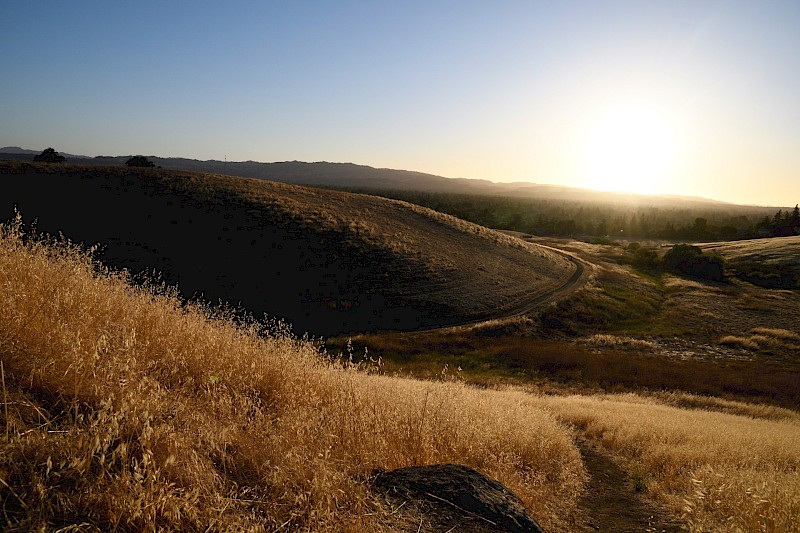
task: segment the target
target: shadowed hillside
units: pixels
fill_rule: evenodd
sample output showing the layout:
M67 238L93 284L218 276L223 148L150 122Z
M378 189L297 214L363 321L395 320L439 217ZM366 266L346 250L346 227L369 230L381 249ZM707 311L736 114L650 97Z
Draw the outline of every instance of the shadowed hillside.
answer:
M167 283L177 283L185 297L200 293L209 301L225 300L259 314L263 312L292 321L296 331L316 335L380 329L410 329L463 322L518 312L562 286L575 273L575 265L560 254L411 204L362 195L312 189L257 180L177 171L42 165L4 161L0 165L0 217L11 217L15 203L27 221L38 219L37 229L52 233L61 232L70 239L104 246L100 258L110 266L127 268L133 273L155 268Z

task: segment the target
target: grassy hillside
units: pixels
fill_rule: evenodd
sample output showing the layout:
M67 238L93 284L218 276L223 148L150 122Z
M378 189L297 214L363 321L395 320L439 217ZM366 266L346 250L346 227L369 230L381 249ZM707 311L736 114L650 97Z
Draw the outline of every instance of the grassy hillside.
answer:
M800 289L800 236L785 237L764 239L757 239L734 242L702 244L702 248L706 251L716 253L724 257L728 261L728 266L735 276L754 284L769 288Z
M482 227L403 202L362 195L314 189L250 179L154 169L99 168L64 165L52 166L0 161L0 217L10 218L15 203L26 220L38 219L38 229L66 235L70 239L103 245L100 258L111 266L127 268L134 273L147 269L158 271L167 283L177 283L187 298L199 293L208 301L238 302L257 316L264 312L291 321L297 332L315 335L382 329L406 330L468 321L517 312L569 280L577 267L563 256L544 247L521 242Z
M588 440L628 468L642 494L693 531L795 531L800 525L800 416L792 411L684 395L645 399L634 395L544 396L533 391L473 389L459 382L424 382L380 375L375 367L336 364L309 345L281 333L238 324L198 306L186 306L172 296L129 285L125 276L98 270L85 255L65 245L45 245L24 237L18 224L0 226L0 358L3 396L0 459L1 528L7 531L50 529L94 531L223 530L276 531L418 531L425 519L371 491L369 481L374 469L448 462L470 464L511 487L548 531L580 531L587 527L587 511L577 504L588 487L577 440Z
M207 530L250 530L379 531L400 528L403 517L367 489L373 469L443 462L466 462L509 484L551 528L573 519L583 474L578 453L566 432L549 413L533 409L514 394L476 393L458 384L432 384L374 376L326 361L312 346L277 333L260 336L254 327L239 327L196 306L182 307L175 298L129 287L121 275L96 274L88 259L65 248L23 243L16 229L3 226L0 237L0 354L3 367L3 443L0 449L0 493L4 506L0 529L21 531L83 524L86 531Z

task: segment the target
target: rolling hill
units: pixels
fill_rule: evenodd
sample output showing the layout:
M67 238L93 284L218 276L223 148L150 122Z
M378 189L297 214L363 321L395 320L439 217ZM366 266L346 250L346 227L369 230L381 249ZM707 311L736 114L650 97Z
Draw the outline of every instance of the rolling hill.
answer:
M663 195L643 195L607 192L563 186L525 182L501 183L480 179L451 178L413 171L373 167L349 163L288 161L267 163L252 161L243 162L148 156L149 160L161 168L221 174L303 185L378 191L419 191L443 193L521 197L549 200L561 200L675 207L730 208L735 209L743 207L704 198ZM96 166L123 166L131 156L102 156L92 157L64 153L68 163ZM16 147L0 147L0 156L7 159L30 161L40 152Z
M702 244L703 250L721 255L727 260L729 269L739 278L762 287L775 288L796 289L800 288L800 236L744 240L740 241Z
M159 169L134 170L125 168L35 164L0 161L0 218L11 218L15 205L27 222L36 219L38 231L63 234L74 241L101 245L100 259L112 267L160 273L164 282L178 285L185 297L200 296L209 302L225 301L259 315L263 313L290 321L297 332L317 335L385 329L406 330L468 322L523 312L575 279L579 267L565 255L411 204L369 196L243 178Z

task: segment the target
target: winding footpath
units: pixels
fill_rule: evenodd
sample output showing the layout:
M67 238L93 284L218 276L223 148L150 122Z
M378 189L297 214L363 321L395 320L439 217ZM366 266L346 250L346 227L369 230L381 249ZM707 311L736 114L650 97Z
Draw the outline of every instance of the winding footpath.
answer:
M580 532L589 532L638 533L642 532L665 533L677 533L683 530L680 524L672 520L662 511L644 500L641 493L637 492L634 482L613 460L599 451L588 441L578 441L577 443L590 478L589 484L579 504L587 519Z

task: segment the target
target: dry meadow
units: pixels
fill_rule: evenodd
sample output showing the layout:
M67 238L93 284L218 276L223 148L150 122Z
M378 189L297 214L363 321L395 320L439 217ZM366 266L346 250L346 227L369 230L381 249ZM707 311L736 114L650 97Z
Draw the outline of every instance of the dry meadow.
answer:
M700 398L691 395L642 397L637 395L557 396L530 390L477 389L454 380L422 381L382 375L377 362L340 362L288 334L278 323L266 326L183 301L167 289L131 285L126 275L105 270L73 245L27 238L17 221L0 228L0 351L3 397L0 472L3 530L153 531L157 530L346 531L416 531L417 519L370 490L370 480L376 470L411 465L457 462L472 466L512 488L547 531L581 530L586 519L577 502L589 487L577 440L590 439L637 474L645 496L694 531L795 531L800 529L800 418L794 411ZM612 342L599 336L593 342Z

